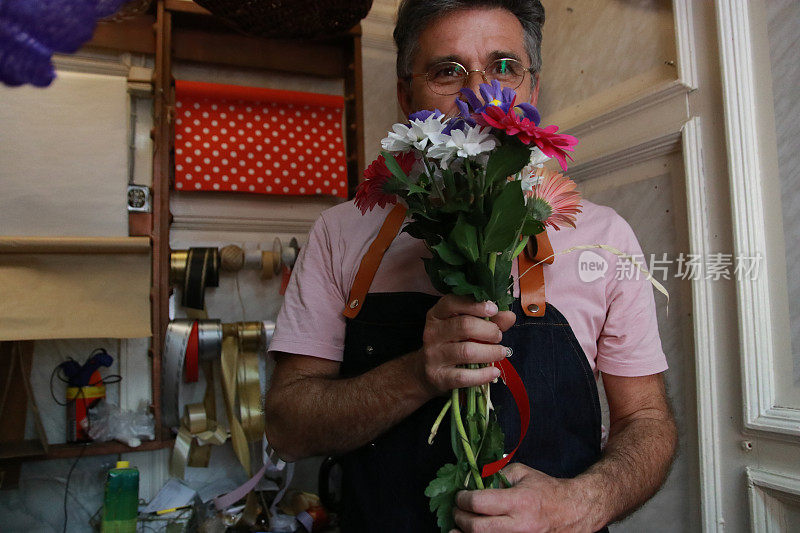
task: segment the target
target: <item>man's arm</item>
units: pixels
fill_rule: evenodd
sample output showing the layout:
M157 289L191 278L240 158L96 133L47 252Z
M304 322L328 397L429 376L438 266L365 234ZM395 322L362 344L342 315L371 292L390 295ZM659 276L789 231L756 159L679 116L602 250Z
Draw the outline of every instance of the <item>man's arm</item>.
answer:
M500 371L494 367L467 369L456 366L471 363L489 363L502 359L506 353L505 348L496 344L502 339L502 332L512 326L516 317L510 312L498 313L495 304L477 303L464 297L449 295L440 299L427 315L422 348L417 351L401 356L359 376L348 378L338 378L339 362L292 354L279 354L265 404L266 430L269 441L280 457L286 460L295 460L312 455L337 454L352 450L367 443L409 415L427 401L454 388L484 384L498 377Z
M556 479L520 464L513 464L505 470L513 488L462 492L457 495L456 523L466 533L485 531L597 531L607 524L624 517L646 502L660 487L667 475L677 444L677 431L666 395L662 374L639 377L621 377L604 374L603 378L611 415L610 437L601 459L584 473L573 479Z

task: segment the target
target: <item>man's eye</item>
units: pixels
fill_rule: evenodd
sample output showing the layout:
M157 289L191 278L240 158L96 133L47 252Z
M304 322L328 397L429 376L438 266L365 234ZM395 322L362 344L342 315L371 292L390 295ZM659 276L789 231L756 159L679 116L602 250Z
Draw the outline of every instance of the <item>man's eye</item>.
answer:
M487 73L488 75L503 77L515 77L519 75L521 71L521 67L518 62L508 59L501 59L492 63Z
M453 64L443 64L441 65L437 65L431 68L429 72L429 78L435 81L450 81L460 79L464 74L464 69L457 65Z

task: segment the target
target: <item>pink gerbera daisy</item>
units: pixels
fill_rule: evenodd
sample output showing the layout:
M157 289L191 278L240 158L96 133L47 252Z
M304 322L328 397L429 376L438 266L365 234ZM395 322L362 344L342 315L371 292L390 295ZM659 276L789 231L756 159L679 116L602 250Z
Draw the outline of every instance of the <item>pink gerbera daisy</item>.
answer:
M565 171L567 167L566 158L570 158L565 151L573 151L575 146L578 142L576 138L569 135L557 133L558 127L554 125L541 128L528 118L517 113L512 106L506 113L499 106L487 106L481 114L475 116L477 122L482 125L487 125L499 130L503 130L508 135L515 136L523 143L527 145L534 143L546 156L557 159Z
M364 173L364 181L359 184L355 196L355 206L360 209L363 215L377 205L382 208L389 204L395 204L398 198L395 194L386 192L385 187L392 175L386 165L384 156L380 155L373 163L368 166ZM405 173L409 173L415 161L415 155L411 152L405 152L394 157Z
M558 230L562 227L567 226L575 227L576 215L581 212L580 194L576 189L576 184L569 178L559 173L546 171L538 168L535 175L543 175L540 180L530 191L526 191L528 209L537 220Z

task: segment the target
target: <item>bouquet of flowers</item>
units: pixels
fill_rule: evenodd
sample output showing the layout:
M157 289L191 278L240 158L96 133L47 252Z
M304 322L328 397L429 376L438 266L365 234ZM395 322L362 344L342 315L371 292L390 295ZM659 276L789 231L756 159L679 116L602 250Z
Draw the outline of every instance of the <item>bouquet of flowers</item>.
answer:
M402 230L424 241L432 256L423 260L427 273L438 292L472 296L476 301L494 301L502 311L508 309L513 300L511 274L513 261L522 251L530 237L544 231L545 227L573 226L580 209L580 197L573 182L561 174L544 170L543 163L553 157L566 169L567 151L573 150L578 141L572 136L557 133L558 126L539 127L540 117L536 108L528 103L515 104L516 92L495 82L480 85L480 97L466 87L456 102L461 114L448 118L437 110L412 113L407 124L396 124L382 143L382 154L365 170L365 179L356 191L355 204L363 213L377 205L384 207L400 198L407 204L409 221ZM443 532L454 527L452 511L457 490L508 486L499 470L487 476L485 466L500 461L504 452L504 435L490 408L489 385L455 390L432 426L431 441L448 410L451 417L451 437L456 463L444 465L425 490Z

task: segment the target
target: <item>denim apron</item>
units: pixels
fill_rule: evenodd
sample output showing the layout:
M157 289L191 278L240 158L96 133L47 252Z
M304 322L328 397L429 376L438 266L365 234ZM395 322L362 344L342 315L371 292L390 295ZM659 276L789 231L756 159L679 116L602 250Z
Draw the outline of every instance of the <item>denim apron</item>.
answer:
M527 316L517 299L511 307L517 318L516 323L504 333L502 344L513 349L511 361L526 386L531 408L530 427L513 460L555 477L565 478L577 476L600 458L601 413L596 382L588 361L565 317L552 305L546 304L543 316ZM450 438L450 416L445 416L433 445L427 443L432 424L447 400L444 396L429 401L401 422L366 445L337 458L342 470L341 531L348 532L437 532L436 519L423 492L441 466L455 461ZM340 372L341 377L353 377L421 347L426 314L440 297L421 293L401 292L397 293L366 293L356 317L346 319L345 347ZM498 420L504 432L508 452L519 439L520 423L516 405L507 387L500 382L491 385L491 397Z

